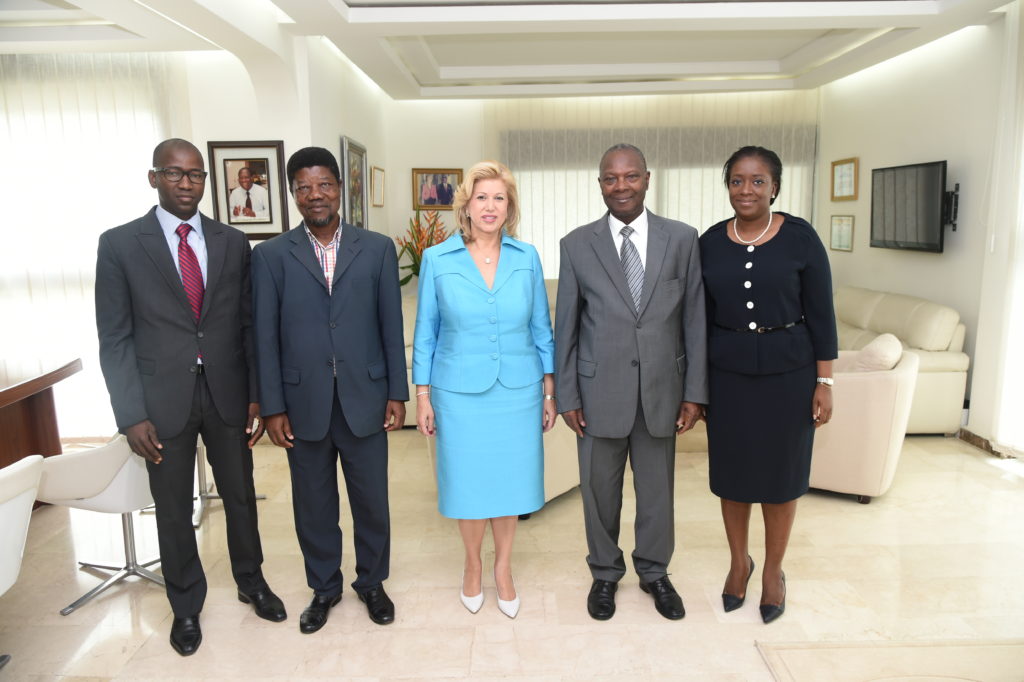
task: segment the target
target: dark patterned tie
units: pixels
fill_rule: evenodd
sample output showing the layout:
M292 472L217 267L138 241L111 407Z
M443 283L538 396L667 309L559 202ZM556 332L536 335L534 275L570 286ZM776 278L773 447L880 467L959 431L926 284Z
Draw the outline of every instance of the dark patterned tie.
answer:
M635 230L627 224L619 231L623 238L620 250L620 259L635 306L638 312L641 298L644 275L643 265L636 247L630 240L630 236Z
M246 191L246 195L245 208L251 210L252 208L252 202L249 191Z
M187 236L192 227L186 223L182 223L175 231L179 237L178 258L182 281L196 321L198 322L202 306L204 293L204 286L201 269L198 260L194 251L187 241Z

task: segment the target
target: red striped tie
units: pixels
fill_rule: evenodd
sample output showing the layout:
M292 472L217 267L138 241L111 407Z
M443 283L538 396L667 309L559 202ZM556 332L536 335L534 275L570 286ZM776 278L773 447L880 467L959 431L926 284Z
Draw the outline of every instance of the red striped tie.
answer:
M198 322L203 302L204 288L202 273L198 260L194 251L187 241L187 235L192 228L188 223L183 223L175 230L179 237L178 258L182 281L196 321Z

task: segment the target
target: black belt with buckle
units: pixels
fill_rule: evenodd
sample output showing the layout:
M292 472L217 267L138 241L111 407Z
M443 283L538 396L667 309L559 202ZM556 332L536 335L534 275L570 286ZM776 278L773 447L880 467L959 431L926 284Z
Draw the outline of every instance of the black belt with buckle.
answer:
M761 334L774 332L790 328L805 322L804 317L799 320L782 325L765 327L765 326L758 327L754 329L746 328L737 328L729 327L716 323L713 324L717 327L731 331L740 332L756 333Z

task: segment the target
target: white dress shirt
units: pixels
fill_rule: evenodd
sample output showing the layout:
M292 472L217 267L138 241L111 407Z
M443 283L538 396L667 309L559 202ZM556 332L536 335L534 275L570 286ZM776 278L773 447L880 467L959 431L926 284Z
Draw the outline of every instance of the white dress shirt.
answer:
M648 233L648 215L645 207L640 215L629 225L634 231L630 236L630 240L637 249L642 264L646 271L646 264ZM623 238L620 231L626 224L609 214L608 220L611 233L615 246L616 254L620 254Z
M187 223L193 228L188 234L187 243L192 247L200 266L204 283L207 281L207 252L200 214L198 212L189 219L184 221L174 216L158 205L156 209L156 215L167 242L174 263L180 278L181 272L178 258L179 238L176 231L180 224Z
M236 222L250 220L269 220L269 202L268 191L261 185L253 183L248 191L252 210L256 213L254 217L243 216L240 211L245 207L246 199L246 190L239 185L230 191L229 198L229 206L230 222ZM240 209L238 216L234 215L234 210L236 206Z

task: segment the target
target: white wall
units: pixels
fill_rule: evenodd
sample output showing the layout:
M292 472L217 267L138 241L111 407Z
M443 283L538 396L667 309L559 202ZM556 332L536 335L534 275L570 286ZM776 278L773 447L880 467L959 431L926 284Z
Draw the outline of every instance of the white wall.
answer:
M821 109L816 227L827 245L830 216L852 214L855 218L853 252L829 251L835 285L852 285L922 297L957 309L967 329L965 350L972 357L976 346L988 202L987 188L992 158L993 132L997 119L1002 51L1002 23L967 28L906 54L821 88ZM958 231L945 230L945 253L937 254L869 248L871 187L871 168L948 160L947 187L961 183ZM859 156L860 188L858 201L830 202L831 161Z

